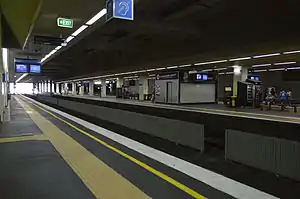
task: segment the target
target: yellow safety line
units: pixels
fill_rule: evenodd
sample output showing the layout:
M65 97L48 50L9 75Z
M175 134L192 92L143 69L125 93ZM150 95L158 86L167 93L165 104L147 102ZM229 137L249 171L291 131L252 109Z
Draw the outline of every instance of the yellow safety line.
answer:
M47 138L43 135L35 135L31 136L24 136L12 137L4 138L0 138L0 143L18 142L25 141L40 140L47 140Z
M41 110L42 110L50 115L66 124L79 132L96 141L102 145L110 149L115 152L131 161L150 172L173 185L191 196L198 199L206 199L206 198L197 192L170 177L157 170L142 162L131 156L112 146L92 135L77 127L61 118L39 106L33 103L31 103L35 106Z

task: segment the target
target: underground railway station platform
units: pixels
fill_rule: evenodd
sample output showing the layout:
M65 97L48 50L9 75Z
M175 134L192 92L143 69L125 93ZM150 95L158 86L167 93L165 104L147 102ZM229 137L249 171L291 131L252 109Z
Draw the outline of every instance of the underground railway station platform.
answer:
M300 0L287 0L283 1L263 0L242 1L238 0L173 0L167 1L135 0L0 0L0 129L0 199L183 199L300 199L300 25Z

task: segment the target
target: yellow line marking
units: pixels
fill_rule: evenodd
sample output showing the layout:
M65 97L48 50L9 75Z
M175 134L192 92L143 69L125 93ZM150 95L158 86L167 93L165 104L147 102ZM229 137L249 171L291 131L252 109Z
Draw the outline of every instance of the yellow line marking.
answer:
M24 136L12 137L4 138L0 138L0 143L18 142L25 141L40 140L49 140L43 135L34 135L32 136Z
M112 146L92 135L79 128L59 117L47 110L33 103L31 103L35 106L41 110L42 110L55 118L66 124L79 132L96 141L102 145L108 148L122 156L127 159L131 161L150 172L164 180L193 197L199 199L206 199L206 198L197 192L188 187L172 178L155 169L144 163L131 156Z
M65 133L39 113L35 110L34 110L23 101L17 98L16 98L25 110L31 111L30 117L49 139L52 144L72 169L83 182L86 186L94 195L98 199L119 199L123 198L136 199L150 199L143 191L138 188L125 178L115 171L94 155L77 142L71 137Z

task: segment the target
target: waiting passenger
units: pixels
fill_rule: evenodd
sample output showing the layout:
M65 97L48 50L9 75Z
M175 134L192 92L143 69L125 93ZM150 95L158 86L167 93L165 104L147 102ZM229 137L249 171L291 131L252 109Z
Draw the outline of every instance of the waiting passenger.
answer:
M281 89L280 94L280 98L282 110L286 109L285 108L285 107L287 100L287 92L283 89Z

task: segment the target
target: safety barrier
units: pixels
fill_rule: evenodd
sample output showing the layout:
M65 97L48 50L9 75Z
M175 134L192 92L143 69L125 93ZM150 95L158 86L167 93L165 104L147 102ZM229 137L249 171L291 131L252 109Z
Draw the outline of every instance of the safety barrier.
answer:
M113 123L157 137L171 141L182 145L197 149L201 152L205 151L204 150L204 127L202 124L198 124L189 122L166 118L128 111L100 106L63 99L46 96L35 96L33 98L39 101L54 105L89 116Z
M226 130L225 157L230 160L271 172L287 177L298 180L300 180L300 143L298 142L282 139L272 137L268 137L255 134L232 130Z

